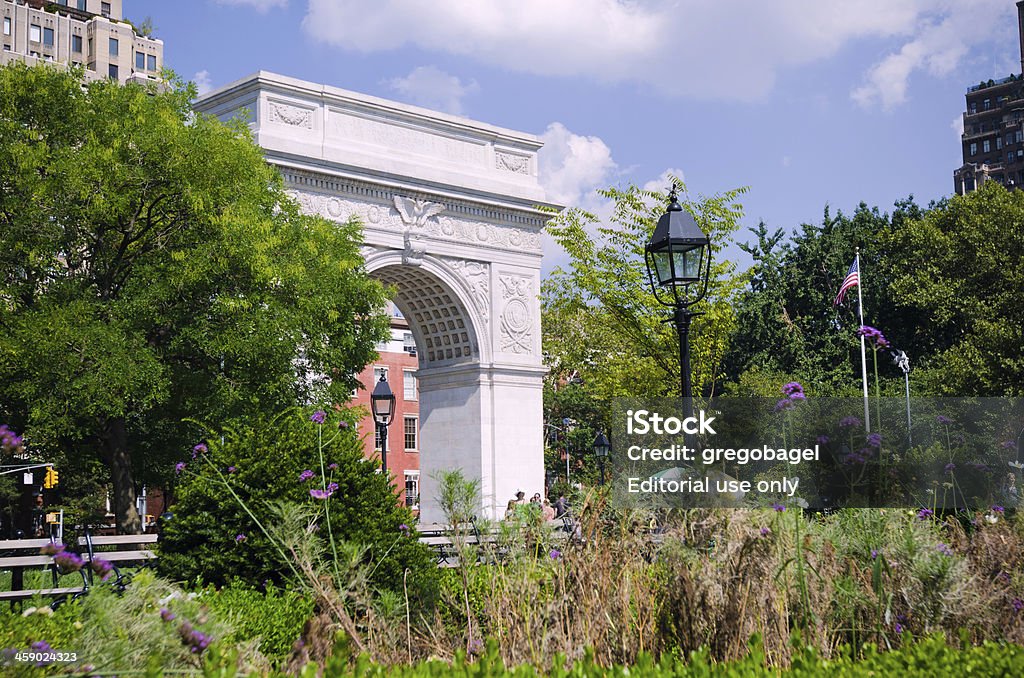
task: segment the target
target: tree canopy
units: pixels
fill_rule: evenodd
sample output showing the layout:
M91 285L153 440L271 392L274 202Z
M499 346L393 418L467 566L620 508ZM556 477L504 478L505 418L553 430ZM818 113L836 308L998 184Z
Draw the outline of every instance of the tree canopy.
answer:
M32 447L62 461L81 476L109 473L119 529L132 532L140 527L134 504L138 484L166 479L173 461L197 434L182 421L191 417L212 424L251 411L275 412L302 401L343 402L356 385L355 375L374 356L374 344L387 335L384 288L366 276L359 250L359 224L336 224L301 214L242 123L227 124L191 111L194 88L174 81L163 89L101 81L82 86L77 73L14 65L0 69L0 369L5 377L0 414L24 432Z

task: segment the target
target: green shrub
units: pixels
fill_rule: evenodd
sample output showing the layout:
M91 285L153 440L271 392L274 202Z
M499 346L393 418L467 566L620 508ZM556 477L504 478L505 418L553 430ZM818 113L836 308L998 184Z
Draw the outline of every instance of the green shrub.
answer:
M233 632L226 640L231 642L259 640L258 650L276 664L283 662L291 652L294 643L299 637L304 624L313 614L313 601L295 592L268 587L265 594L237 581L219 590L209 587L200 592L199 600L215 615L227 621L233 627Z
M367 559L373 564L372 585L379 589L402 592L404 571L409 568L409 595L422 604L432 602L437 575L430 551L400 528L414 523L410 510L397 503L393 487L375 462L364 459L362 443L352 426L338 432L337 421L318 426L295 409L270 420L252 418L246 423L235 423L207 441L208 450L185 463L174 492L177 501L172 507L173 516L161 536L159 570L173 579L225 585L236 579L257 587L267 582L282 585L292 572L288 560L265 535L259 525L271 519L274 503L314 504L321 512L328 510L334 540L358 543L367 547ZM311 489L321 489L328 482L338 483L338 488L327 501L310 498ZM320 520L319 536L327 540L326 520ZM312 478L302 482L299 475L307 469L313 472ZM322 443L323 465L318 451Z

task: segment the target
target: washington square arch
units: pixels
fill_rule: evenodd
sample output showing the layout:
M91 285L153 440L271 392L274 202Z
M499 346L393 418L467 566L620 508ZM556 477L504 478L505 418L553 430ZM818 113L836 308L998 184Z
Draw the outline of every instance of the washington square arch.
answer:
M269 161L280 169L288 190L305 212L341 222L357 216L364 228L363 252L369 274L396 289L395 304L408 321L418 347L421 431L421 521L443 521L436 499L438 471L457 468L480 483L483 514L497 518L516 491L543 488L542 366L539 297L542 227L550 216L538 209L546 200L537 178L537 153L542 143L534 136L386 100L260 71L199 98L195 110L225 119L247 114L254 137Z

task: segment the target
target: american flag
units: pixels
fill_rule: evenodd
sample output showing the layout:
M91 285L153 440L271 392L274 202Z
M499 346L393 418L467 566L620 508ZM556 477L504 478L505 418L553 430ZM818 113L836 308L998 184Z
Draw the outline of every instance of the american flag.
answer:
M847 290L855 286L859 285L859 261L856 257L849 269L848 273L841 285L833 305L836 306L843 302Z

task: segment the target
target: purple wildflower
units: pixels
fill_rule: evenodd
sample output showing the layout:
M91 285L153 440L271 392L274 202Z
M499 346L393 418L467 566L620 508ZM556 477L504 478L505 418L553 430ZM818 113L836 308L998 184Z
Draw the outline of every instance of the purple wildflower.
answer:
M927 508L923 508L917 512L917 518L922 521L925 520L934 515L934 511Z
M339 430L343 431L348 429L350 424L346 421L343 420L339 422L338 426Z
M306 482L310 480L315 476L312 470L306 469L299 474L299 482Z
M177 475L181 473L185 468L186 466L185 462L179 462L174 465L175 474Z
M1002 514L1005 510L1003 506L997 505L993 505L991 508L992 511L998 513Z
M318 410L313 413L310 419L313 423L318 424L323 424L326 419L326 413L322 410Z
M956 466L954 463L950 462L951 463L946 464L944 468L945 473L946 472L951 473L955 470Z
M903 632L903 627L901 623L897 622L896 624L895 622L894 629L895 633L900 634L904 633Z
M329 482L326 489L329 495L337 491L339 487L338 483L334 482Z
M852 416L848 416L840 420L839 426L843 428L853 427L857 427L861 425L861 421L859 418Z
M404 536L408 536L410 530L409 526L403 523L399 525L398 529Z
M997 576L998 580L1003 583L1008 584L1010 583L1011 579L1008 573L1001 571Z
M247 540L247 535L243 533L237 533L234 539L236 543L241 543Z
M173 621L177 616L167 608L161 608L160 615L163 621L168 622Z
M935 420L940 424L945 425L952 424L953 420L943 415L938 415Z
M553 549L549 552L549 556L552 560L556 560L560 558L562 554L558 549Z
M200 455L208 452L208 449L207 445L203 443L199 443L193 447L192 452L192 458L195 459Z
M858 331L858 335L862 336L872 343L875 348L885 348L889 346L889 343L886 339L881 331L875 328L868 326L861 326Z
M771 530L767 527L763 525L760 529L760 536L765 537L771 534Z
M1007 440L1002 443L1000 447L1004 449L1015 449L1016 445L1016 442L1012 440Z
M879 552L875 549L871 549L871 559L874 560L878 558Z
M53 651L52 647L45 641L36 641L31 644L31 649L37 652L46 653L52 653Z
M334 471L338 470L340 466L336 463L332 463L328 465L328 469Z
M783 512L787 509L786 508L785 506L777 502L775 502L771 504L771 508L772 508L777 512Z
M805 394L802 392L798 392L790 396L790 399L794 401L803 400L806 398Z
M825 435L819 435L816 440L817 444L823 445L827 444L831 441L830 440L829 436Z
M791 409L793 408L793 401L787 398L779 400L774 407L774 411L778 412Z
M882 441L882 435L879 433L872 433L867 436L867 442L869 446L876 448L880 448Z
M1024 610L1024 600L1018 598L1014 598L1011 603L1012 608L1013 607L1014 611L1018 613Z
M332 495L334 490L329 487L327 490L317 489L311 489L309 492L310 496L316 499L322 500L326 500Z
M948 556L952 556L953 552L948 545L944 543L940 543L935 547L937 551L943 555Z
M798 393L800 398L804 398L804 393L802 385L797 382L789 382L782 387L782 393L789 398L794 398Z
M235 466L228 466L226 470L228 474L234 474L237 470Z
M195 654L200 654L209 646L211 639L209 636L193 628L189 622L185 621L178 630L184 644L189 647L191 652Z
M109 576L114 567L112 563L106 560L99 558L95 558L91 564L91 568L95 574L100 577L101 581L105 581Z
M471 655L480 655L483 651L484 647L482 641L479 639L474 639L470 641L467 652Z
M5 424L0 425L0 447L5 452L12 454L19 453L23 447L23 438L19 436Z
M85 563L83 559L75 553L66 551L62 551L53 556L53 561L63 573L75 572L81 570Z

